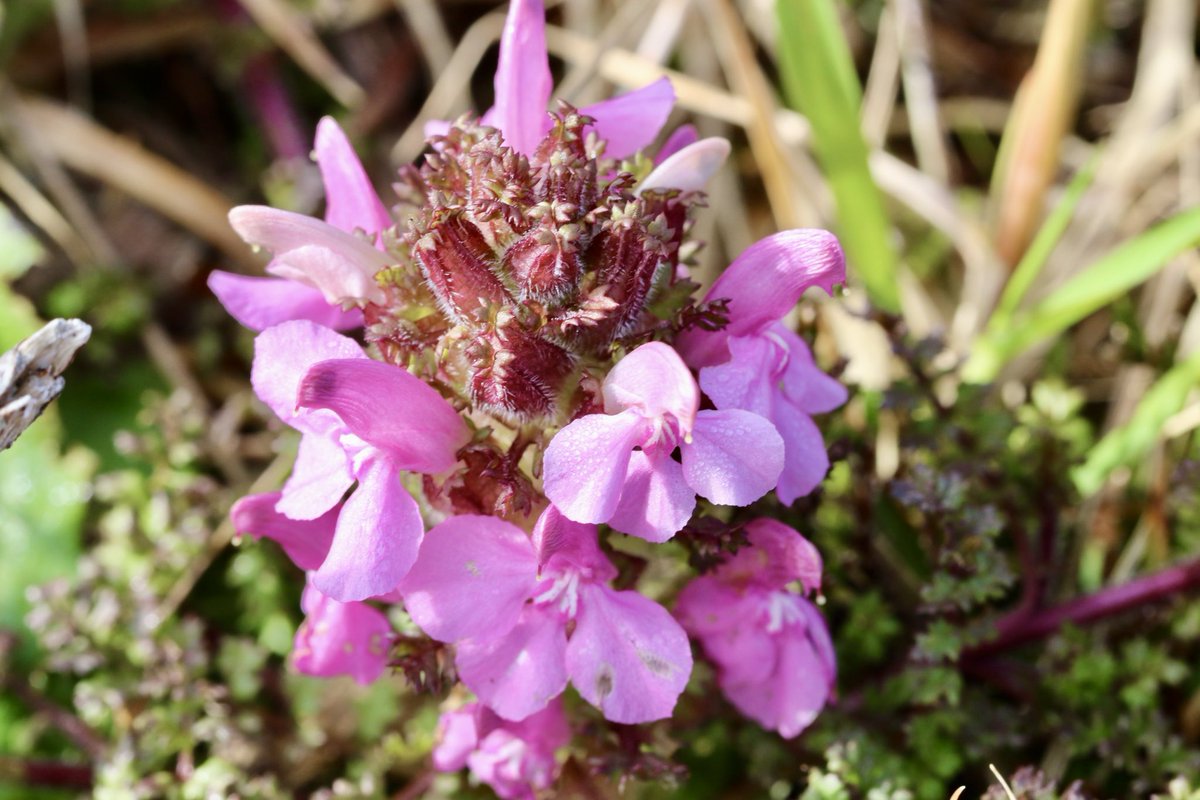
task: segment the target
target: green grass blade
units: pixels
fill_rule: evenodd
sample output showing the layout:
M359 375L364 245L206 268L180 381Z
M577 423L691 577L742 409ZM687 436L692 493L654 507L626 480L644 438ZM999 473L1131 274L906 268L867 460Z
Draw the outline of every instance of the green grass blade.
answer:
M1085 496L1090 496L1100 489L1109 475L1118 467L1134 465L1146 455L1160 437L1164 423L1182 409L1190 391L1200 385L1200 350L1162 375L1146 393L1125 425L1115 428L1091 449L1084 464L1072 471L1072 478L1078 490Z
M989 327L1007 325L1028 290L1034 283L1069 224L1082 197L1094 179L1098 158L1094 156L1073 178L1060 201L1038 231L1035 238L1014 270L989 321Z
M1078 274L1027 312L1014 315L1008 324L991 328L978 340L964 369L964 379L970 382L986 382L992 380L1009 361L1035 344L1058 334L1150 278L1181 252L1200 243L1200 207L1181 213L1117 247Z
M869 171L867 147L861 133L859 115L861 92L849 49L840 28L833 0L778 0L776 8L780 28L779 55L784 91L789 103L807 117L812 127L814 150L833 193L838 211L837 226L851 271L862 281L872 302L879 308L894 313L901 309L891 228L881 196Z

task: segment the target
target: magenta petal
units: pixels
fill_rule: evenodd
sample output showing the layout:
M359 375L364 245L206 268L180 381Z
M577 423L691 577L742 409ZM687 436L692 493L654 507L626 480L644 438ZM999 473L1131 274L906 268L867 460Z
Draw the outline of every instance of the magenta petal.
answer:
M337 518L337 510L331 510L319 517L310 521L301 521L290 519L276 511L275 507L281 496L279 492L249 495L238 500L231 509L230 516L234 528L238 533L269 538L277 542L296 565L305 570L317 569L324 560L331 545Z
M348 458L339 444L332 439L315 434L306 434L301 440L292 472L284 486L276 510L292 520L314 520L339 504L354 482Z
M846 402L848 394L845 386L823 372L815 365L810 349L803 339L782 325L772 327L772 332L786 343L788 350L787 362L782 381L784 394L801 410L808 414L823 413L839 407Z
M775 669L765 681L721 683L728 699L744 714L766 728L775 730L786 738L794 737L811 724L825 704L830 692L827 673L817 652L803 632L803 626L790 628L778 637L779 654Z
M771 635L761 625L744 622L720 633L702 639L705 655L720 668L720 681L723 686L733 683L760 682L769 679L776 666L780 653L780 637Z
M687 482L697 493L717 504L743 506L755 501L775 486L784 465L784 442L768 420L746 411L729 409L716 411L702 411L697 414L692 443L681 444L682 466Z
M297 414L296 399L300 384L305 374L313 364L327 359L344 358L368 359L359 345L349 338L309 321L294 321L281 324L264 331L256 337L251 379L256 394L284 422L303 431L328 432L338 424L335 416L327 412Z
M723 581L737 585L755 584L766 589L777 590L794 581L799 581L806 591L816 591L820 588L823 565L820 553L811 542L791 527L774 519L760 518L749 523L745 528L751 547L742 548L717 569L715 574Z
M501 39L499 61L494 81L495 101L493 108L484 116L483 122L499 129L508 145L524 155L531 156L552 125L546 109L553 87L545 41L544 7L541 0L512 0Z
M401 486L395 466L385 459L377 458L366 462L359 472L359 485L342 507L330 553L312 578L313 585L323 593L342 602L361 600L386 594L398 586L415 561L423 534L423 524L416 501Z
M498 715L508 720L521 720L543 708L566 688L567 678L564 663L567 642L563 624L558 615L527 605L516 625L505 635L480 642L469 640L458 644L456 663L460 678L482 701Z
M772 419L785 444L785 461L776 489L777 495L782 503L789 505L798 498L811 492L824 478L828 471L830 463L821 433L811 418L799 410L784 398L776 398Z
M626 724L636 724L669 717L690 676L692 665L691 651L685 632L664 608L634 591L617 592L594 584L581 585L576 627L567 645L566 666L574 686L585 699L601 710L608 720Z
M280 278L252 277L216 270L208 276L208 286L229 314L245 327L258 331L291 320L308 320L340 331L362 326L362 313L356 309L345 311L327 302L321 292L304 284Z
M615 530L654 542L665 542L688 523L695 506L695 493L684 479L682 466L664 453L652 458L642 451L636 451L632 454L620 500L615 512L608 523Z
M675 615L688 632L702 638L722 633L733 627L744 623L753 617L755 609L745 603L744 593L711 575L696 577L688 583L680 593L675 605Z
M637 408L648 420L670 415L677 419L683 431L690 429L699 401L699 392L691 373L678 354L669 346L660 342L652 342L640 346L619 360L604 380L603 391L606 412L613 414L628 408Z
M402 368L370 359L342 359L318 362L306 373L297 393L297 405L307 408L327 409L336 413L350 431L368 443L388 453L397 468L431 474L449 469L457 459L456 453L469 439L468 429L456 410L435 390Z
M678 127L671 133L655 155L653 163L657 166L662 163L668 158L686 147L698 141L699 135L695 127L689 123Z
M353 232L356 228L375 235L393 224L390 216L376 192L345 133L331 117L323 117L317 125L315 144L315 157L325 186L326 202L325 218L328 223L344 231Z
M730 152L730 143L723 138L713 137L691 144L664 160L639 184L636 190L639 194L650 190L693 192L705 190L708 182L722 167Z
M816 605L806 599L800 599L800 608L803 614L808 637L818 657L819 662L825 670L831 693L836 684L836 656L833 643L825 620Z
M579 569L590 572L595 580L607 581L617 577L617 571L600 550L598 543L598 529L594 524L578 523L566 518L555 506L549 505L539 518L532 533L532 539L537 558L538 572L554 560L556 566L563 561Z
M536 582L536 564L532 545L528 536L514 525L494 517L465 515L451 518L432 528L425 536L416 562L400 585L408 612L422 630L436 640L451 643L467 639L503 636L514 626Z
M582 113L595 119L594 129L598 137L606 142L605 156L617 159L623 159L646 147L658 136L674 105L676 96L669 79L664 77L641 88L582 108Z
M276 256L267 269L273 274L305 283L321 291L330 303L355 302L363 300L382 301L382 293L374 281L375 273L390 265L389 257L359 238L320 220L295 213L263 206L240 206L230 211L229 220L236 231L246 242L270 250Z
M464 767L470 754L475 748L478 742L476 703L472 703L460 709L442 713L438 721L434 747L431 754L434 767L443 772L456 771Z
M392 631L386 615L365 603L340 603L325 596L311 586L305 588L302 604L308 615L296 634L292 659L293 664L299 672L316 676L350 675L360 684L369 684L380 677L387 665Z
M775 376L781 356L779 349L771 340L761 336L731 337L727 340L730 356L727 361L700 369L700 387L718 409L741 409L769 418L772 406L772 398L777 390Z
M555 434L545 451L543 465L545 494L568 519L579 522L602 523L609 519L617 507L632 451L645 437L648 423L638 411L630 410L615 415L591 414L575 420Z

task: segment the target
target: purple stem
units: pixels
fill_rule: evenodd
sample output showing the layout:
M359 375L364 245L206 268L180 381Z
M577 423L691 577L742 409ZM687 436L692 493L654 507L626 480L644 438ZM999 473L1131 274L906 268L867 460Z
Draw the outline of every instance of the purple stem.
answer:
M1020 609L1002 618L996 625L998 636L965 652L963 658L975 658L1000 652L1030 641L1051 635L1068 623L1078 625L1095 621L1149 603L1165 599L1178 592L1200 586L1200 559L1195 559L1119 585L1106 588L1076 600L1034 612Z

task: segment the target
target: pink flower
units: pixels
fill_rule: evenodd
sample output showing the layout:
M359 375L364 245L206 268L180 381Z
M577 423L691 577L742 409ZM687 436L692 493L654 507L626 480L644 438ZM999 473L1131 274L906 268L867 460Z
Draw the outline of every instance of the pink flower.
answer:
M822 436L809 415L832 410L846 401L846 391L840 384L817 369L806 343L780 323L808 287L818 285L827 292L845 279L844 255L833 234L818 230L791 230L776 234L752 245L718 278L706 295L706 300L729 300L729 323L722 331L687 330L678 345L688 363L699 370L700 386L718 409L745 409L772 421L785 442L785 459L775 492L786 505L818 486L830 467Z
M266 270L282 277L266 278L243 276L218 270L209 274L208 285L229 313L246 327L260 331L285 321L304 319L339 330L362 326L361 312L357 310L343 311L339 304L342 298L329 299L314 282L299 277L294 264L290 267L287 260L276 259ZM326 117L318 123L314 154L326 188L326 223L349 234L359 229L374 236L393 225L391 217L376 193L344 133L333 119ZM234 211L240 221L244 218L249 207ZM252 241L274 250L269 241ZM286 250L281 256L287 258Z
M433 751L434 766L441 771L456 771L467 765L476 778L492 787L499 797L509 799L533 800L538 790L549 788L558 770L554 752L569 741L570 732L560 699L555 699L541 710L518 722L504 720L481 703L470 703L457 710L443 713L439 721L436 746Z
M532 540L520 529L497 518L465 515L447 520L427 533L416 563L399 588L412 619L432 638L457 645L456 667L462 682L503 719L521 720L543 708L572 682L581 695L612 721L633 724L669 717L690 675L692 661L686 635L665 609L634 591L615 591L607 585L618 573L598 548L596 527L570 522L551 507L539 518Z
M507 145L527 156L531 156L553 125L547 111L553 88L545 39L544 5L540 0L512 0L500 44L500 58L494 80L495 104L483 116L481 121L500 130ZM640 89L584 107L579 111L595 120L593 127L598 137L606 142L605 156L618 159L629 156L650 144L662 128L674 104L675 94L668 79L664 77Z
M341 603L326 596L314 587L310 581L303 592L301 604L307 616L295 635L292 662L298 672L315 676L351 675L358 683L365 685L376 681L387 667L392 628L385 615L379 610L363 602Z
M329 551L315 568L311 583L324 594L341 602L365 599L392 591L415 560L424 528L417 504L398 482L398 471L434 474L448 470L457 460L456 452L469 440L468 428L455 410L433 389L401 368L369 359L354 341L308 321L292 321L267 329L256 338L252 382L257 395L286 423L303 434L293 471L274 508L291 520L308 521L323 519L357 481L357 488L339 509Z
M784 443L770 422L751 412L733 409L699 411L699 392L691 373L675 351L665 344L653 342L641 346L623 358L606 377L603 387L605 413L580 417L558 432L544 451L544 486L546 495L565 516L580 523L606 523L620 531L658 542L667 540L686 524L694 508L696 494L723 505L748 505L775 486L784 462ZM671 457L677 447L681 455L678 462Z
M719 683L727 698L745 715L788 738L797 735L813 721L834 691L836 668L834 650L823 618L813 603L786 586L798 580L805 592L819 588L821 565L819 553L807 540L791 528L771 519L758 519L746 527L751 545L739 551L711 574L694 579L679 596L675 613L687 630L699 639L705 652L719 669Z

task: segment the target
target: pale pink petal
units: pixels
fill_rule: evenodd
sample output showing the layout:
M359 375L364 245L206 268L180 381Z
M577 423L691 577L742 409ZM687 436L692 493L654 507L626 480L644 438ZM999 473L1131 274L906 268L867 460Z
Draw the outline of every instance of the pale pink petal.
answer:
M609 519L617 507L632 451L646 436L648 423L638 411L630 410L615 415L591 414L575 420L555 434L545 451L543 464L544 488L547 497L569 519L579 522L602 523Z
M799 581L806 591L816 591L820 588L823 565L820 553L811 542L794 529L774 519L760 518L749 523L745 529L751 546L742 548L717 569L715 574L723 581L739 585L753 584L771 590L781 589L793 581Z
M776 485L784 463L784 443L772 424L766 419L747 411L729 409L716 411L702 411L697 414L691 442L681 445L682 466L686 482L700 495L717 504L742 506L752 503Z
M779 637L779 656L773 673L764 681L722 683L722 687L729 700L744 714L768 729L775 730L786 738L794 737L811 724L825 704L830 693L828 677L820 658L800 627L795 627Z
M461 681L498 715L509 720L521 720L543 708L566 688L567 678L564 663L567 644L563 622L557 615L534 606L526 606L517 624L505 635L480 642L469 640L458 644L456 663Z
M799 497L806 495L819 485L828 471L830 463L821 433L812 419L784 398L776 398L772 419L785 444L785 454L784 467L779 477L776 493L782 503L789 506Z
M601 710L608 720L625 724L636 724L670 717L679 696L685 688L692 669L691 651L685 632L664 608L634 591L617 592L594 583L581 586L576 626L566 649L566 667L574 686L586 700Z
M263 206L240 206L230 211L229 220L236 231L247 243L270 250L276 256L267 269L276 275L305 283L321 291L329 302L338 303L365 300L381 302L384 297L373 279L376 273L390 264L389 258L365 241L320 220L295 213Z
M465 639L503 636L514 626L536 582L536 564L533 547L528 536L514 525L491 516L462 515L448 519L430 530L424 538L417 560L400 585L408 613L422 630L436 640L451 643Z
M661 164L668 158L688 146L698 141L699 135L695 127L689 123L678 127L671 133L655 155L653 163L657 166Z
M483 738L477 749L468 756L468 765L472 774L477 780L490 786L500 800L536 800L537 790L547 788L552 784L557 768L553 753L542 750L531 745L510 729L503 727L493 731Z
M681 358L670 346L660 342L650 342L637 348L618 361L605 379L603 390L606 411L611 414L635 407L648 419L661 418L668 414L678 420L681 430L685 432L690 429L699 401L699 392L694 379Z
M700 387L718 409L741 409L766 417L770 415L773 395L778 391L776 375L782 354L773 342L763 336L729 337L727 342L731 356L727 361L700 369Z
M722 167L730 152L730 144L725 138L711 137L691 144L662 161L637 187L637 193L655 190L660 191L678 190L682 192L704 191L708 182Z
M325 561L312 577L313 585L324 594L342 602L365 599L386 594L398 586L415 561L423 534L423 524L417 503L400 484L395 466L382 458L367 460L358 473L359 484L342 508L331 549Z
M478 744L476 703L471 703L458 710L443 712L439 718L435 738L435 744L431 753L434 766L437 770L445 772L456 771L466 766L468 757Z
M311 366L319 361L338 358L368 358L359 345L352 340L329 329L308 321L291 321L267 329L256 337L251 379L256 394L284 422L302 431L329 432L337 423L336 416L328 412L306 412L297 414L296 400L301 381Z
M744 336L758 333L787 314L808 287L819 286L827 292L846 279L844 255L835 237L827 231L811 229L795 229L774 234L751 245L720 276L706 294L706 300L725 299L729 301L729 324L721 331L709 331L693 328L683 334L677 344L691 366L698 368L717 363L726 357L725 341L730 336Z
M782 379L783 392L800 410L810 415L830 411L844 404L848 396L846 387L820 370L815 364L809 347L800 337L782 325L772 326L771 332L786 343L788 350L787 364Z
M435 389L402 368L370 359L339 359L319 362L309 369L299 387L296 404L309 409L326 409L337 414L348 430L370 444L387 452L392 462L400 469L432 474L449 469L457 460L457 452L470 439L467 426L458 413Z
M317 676L351 675L359 684L369 684L380 677L387 665L392 630L386 616L378 610L363 603L341 603L323 595L310 585L305 590L303 604L309 615L296 633L291 662L300 673Z
M483 123L500 129L507 145L525 155L532 155L552 124L546 109L553 87L545 41L544 7L541 0L512 0L501 39L499 61L494 81L495 101L493 108L483 116Z
M309 521L301 521L287 518L274 508L282 495L278 492L262 494L249 495L238 500L230 511L231 521L237 533L269 538L277 542L296 565L305 570L316 569L324 561L332 541L338 513L334 508L319 518Z
M695 506L695 493L685 481L682 466L667 455L661 453L652 458L640 450L632 454L620 500L615 512L608 523L613 529L654 542L665 542L688 523Z
M355 480L347 456L341 447L334 439L315 434L307 434L302 437L291 474L284 486L275 510L292 520L312 520L325 514L340 502Z
M566 563L590 574L595 581L609 581L617 576L617 571L603 554L598 545L598 529L594 524L578 523L567 518L554 506L550 504L542 514L535 525L532 535L533 546L537 555L537 565L539 572L548 565L556 567Z
M345 330L361 327L363 323L361 311L354 309L345 312L338 306L330 305L319 291L309 286L285 279L243 276L215 269L208 277L207 284L229 314L245 327L258 331L291 320L307 320L337 330Z
M664 77L636 90L592 104L581 109L582 113L595 119L594 129L598 137L607 143L604 155L610 158L623 159L648 146L658 135L670 114L676 99L675 92L668 78Z
M393 225L390 215L377 194L345 133L331 117L323 117L317 125L315 143L315 157L325 186L326 202L325 221L347 233L359 229L375 235Z

